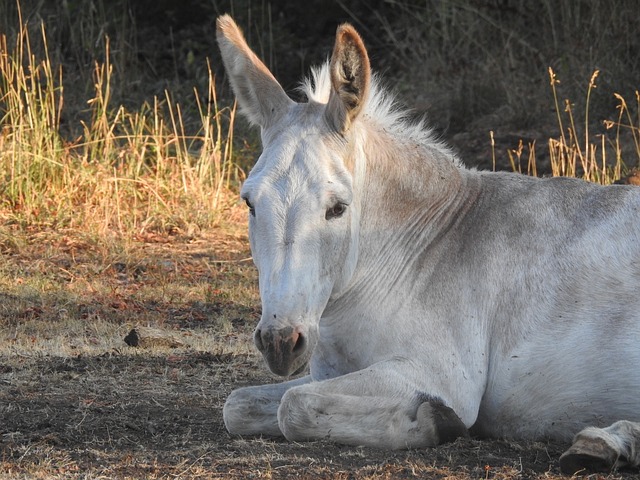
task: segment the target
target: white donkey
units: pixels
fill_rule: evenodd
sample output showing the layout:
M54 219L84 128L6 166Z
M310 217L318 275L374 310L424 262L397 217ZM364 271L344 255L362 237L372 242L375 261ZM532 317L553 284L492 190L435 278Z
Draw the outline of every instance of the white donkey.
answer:
M640 389L640 189L626 186L601 187L571 178L536 179L521 175L468 170L422 125L411 124L372 77L366 47L350 25L339 26L332 57L305 86L308 103L294 103L246 43L238 27L228 15L217 21L217 36L226 70L242 110L261 130L263 151L240 193L248 205L251 250L258 270L263 314L255 332L255 343L273 372L286 377L311 367L309 375L282 383L237 389L227 399L222 416L229 433L247 435L282 435L293 441L328 439L341 443L393 449L432 446L469 434L492 437L574 439L574 444L559 460L564 472L640 465L640 423Z

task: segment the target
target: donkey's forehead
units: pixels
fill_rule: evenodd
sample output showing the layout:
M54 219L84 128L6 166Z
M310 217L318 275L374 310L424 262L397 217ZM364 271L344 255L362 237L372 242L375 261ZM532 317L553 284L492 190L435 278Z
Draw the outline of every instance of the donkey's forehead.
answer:
M324 106L314 103L308 104L296 104L279 122L263 132L263 151L251 174L253 176L266 170L273 174L286 173L294 169L301 169L319 173L336 174L335 170L342 170L344 165L345 141L332 130L328 126L322 114Z
M267 129L262 131L263 143L265 146L274 142L281 141L281 136L289 137L294 136L303 136L317 134L329 134L330 132L324 116L325 105L314 102L309 103L293 103L285 114L275 123Z
M346 150L344 141L331 131L323 122L300 118L296 115L291 115L288 125L281 121L278 130L267 132L268 137L264 143L264 149L243 187L243 194L262 189L290 192L294 190L299 192L313 190L345 194L351 187L351 177L345 165Z
M312 184L320 182L330 183L351 184L350 175L344 165L343 154L326 144L332 142L320 133L300 132L293 130L281 135L276 142L266 145L259 159L246 181L244 189L255 188L264 183L271 183L288 184L292 182Z

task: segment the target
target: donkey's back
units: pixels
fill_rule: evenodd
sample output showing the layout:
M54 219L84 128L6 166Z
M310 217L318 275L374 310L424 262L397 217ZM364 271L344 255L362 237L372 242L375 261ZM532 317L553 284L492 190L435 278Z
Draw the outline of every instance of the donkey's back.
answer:
M568 178L534 179L517 175L476 173L481 177L483 186L477 205L466 218L461 235L464 243L458 254L464 257L463 261L482 273L467 279L485 291L480 302L493 306L490 322L492 349L486 389L474 431L494 436L564 438L588 426L605 427L620 419L640 422L640 409L637 400L640 390L640 214L640 190L631 186L599 186Z

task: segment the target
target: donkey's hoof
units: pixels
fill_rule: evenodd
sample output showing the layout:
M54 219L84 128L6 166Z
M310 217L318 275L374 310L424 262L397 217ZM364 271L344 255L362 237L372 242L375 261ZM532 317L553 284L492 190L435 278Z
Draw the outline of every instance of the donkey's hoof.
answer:
M578 437L574 443L560 458L560 468L563 474L572 475L579 472L608 472L612 470L615 465L618 458L618 454L605 440L595 437Z

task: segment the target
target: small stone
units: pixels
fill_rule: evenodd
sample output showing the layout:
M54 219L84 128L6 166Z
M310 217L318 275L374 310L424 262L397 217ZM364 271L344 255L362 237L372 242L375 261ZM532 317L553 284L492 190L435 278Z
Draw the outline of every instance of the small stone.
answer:
M171 333L160 329L148 327L136 326L124 337L124 342L131 347L147 348L154 347L159 347L178 348L184 346L184 343Z

